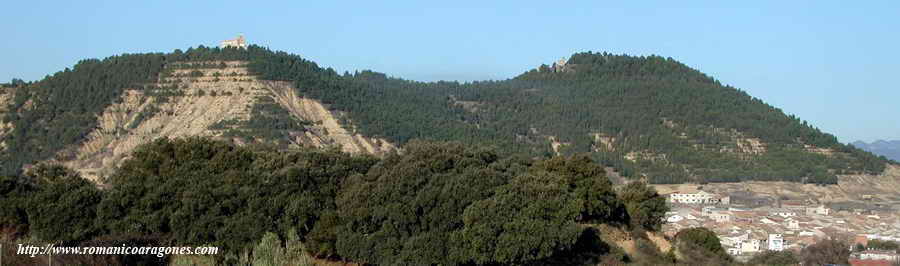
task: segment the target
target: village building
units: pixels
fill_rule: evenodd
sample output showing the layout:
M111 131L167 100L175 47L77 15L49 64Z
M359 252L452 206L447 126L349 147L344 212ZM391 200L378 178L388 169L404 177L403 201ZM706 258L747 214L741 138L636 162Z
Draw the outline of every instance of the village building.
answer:
M770 234L768 235L767 244L767 249L773 251L781 251L785 249L786 243L782 234Z
M718 212L714 213L709 216L710 218L711 219L718 223L722 223L729 222L733 220L733 216L730 212L724 211L720 212Z
M732 214L735 222L744 223L753 223L755 218L758 216L755 212L751 211L732 211Z
M552 68L554 72L563 72L567 70L567 62L568 60L564 57L562 58L553 64Z
M720 238L720 242L722 245L729 246L733 246L737 247L738 246L744 241L748 239L749 239L749 234L745 233L743 234L734 234L726 236L724 236Z
M827 216L831 214L831 209L826 207L823 205L818 205L820 206L807 208L806 211L807 215L823 215Z
M690 204L730 204L730 197L726 196L721 196L711 193L703 191L699 191L695 193L682 193L676 192L669 194L669 202L673 203Z
M788 229L800 229L800 224L798 220L790 218L789 218L784 221L785 225Z
M786 209L774 209L770 211L770 215L784 217L784 218L797 216L797 213L794 211Z
M796 212L806 212L808 208L808 207L805 201L797 200L782 200L784 201L780 201L780 208Z
M762 241L757 239L747 239L740 243L741 252L744 253L750 253L759 252L761 249L762 244L761 246Z

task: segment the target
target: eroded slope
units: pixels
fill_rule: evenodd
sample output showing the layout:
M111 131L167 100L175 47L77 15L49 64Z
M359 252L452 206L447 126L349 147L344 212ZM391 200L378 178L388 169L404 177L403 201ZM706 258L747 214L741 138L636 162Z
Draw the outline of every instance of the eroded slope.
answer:
M333 114L317 101L299 97L294 89L286 82L260 80L248 72L245 61L223 62L191 62L168 65L165 73L158 82L142 89L128 89L115 104L110 105L98 118L99 125L82 143L59 153L57 157L62 163L80 172L87 178L95 180L108 175L135 147L161 137L205 136L230 139L238 143L259 142L285 143L295 146L305 145L319 147L338 146L345 152L380 154L394 149L393 145L383 140L367 138L347 131ZM271 129L280 133L271 136L283 136L282 139L268 139L262 136L257 136L247 127L264 114L258 108L274 101L277 105L266 108L283 108L289 116L273 118L291 125L285 129ZM234 132L243 132L249 138L244 138Z

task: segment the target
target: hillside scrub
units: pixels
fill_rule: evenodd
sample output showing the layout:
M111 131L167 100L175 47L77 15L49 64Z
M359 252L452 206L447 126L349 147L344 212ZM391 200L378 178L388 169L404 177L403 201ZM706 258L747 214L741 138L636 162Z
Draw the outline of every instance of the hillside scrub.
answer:
M759 266L788 266L799 265L800 261L798 259L796 254L789 250L785 250L783 251L764 251L757 254L752 257L747 261L746 265Z
M675 243L676 253L680 255L679 259L686 262L696 263L698 265L720 265L732 263L733 259L727 254L725 249L721 245L719 239L714 232L706 228L699 227L684 229L678 232L675 237Z

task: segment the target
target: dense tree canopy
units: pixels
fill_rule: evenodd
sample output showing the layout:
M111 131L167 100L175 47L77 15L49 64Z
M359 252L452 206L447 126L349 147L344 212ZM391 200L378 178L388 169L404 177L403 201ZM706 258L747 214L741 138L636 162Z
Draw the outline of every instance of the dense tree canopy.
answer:
M654 188L648 186L642 182L632 182L621 188L620 197L625 206L632 226L647 230L658 230L661 228L665 214L669 209L665 198L659 195Z
M456 246L450 241L450 235L462 226L462 213L472 202L489 197L495 187L504 184L510 175L491 166L498 163L498 156L491 151L470 149L460 144L440 144L410 143L402 155L388 156L364 176L357 176L342 190L337 202L345 230L337 239L338 252L355 260L381 264L391 264L412 260L451 264L449 253Z
M33 235L41 239L69 242L86 240L96 235L98 230L95 224L97 206L101 199L101 193L96 186L72 171L63 167L54 165L39 165L26 174L30 182L34 182L39 188L28 199L26 204L29 224Z
M108 221L106 227L111 233L164 234L171 235L172 241L178 244L214 243L231 250L243 248L267 231L284 234L294 228L303 237L311 230L322 213L335 208L334 199L344 179L355 174L365 173L376 160L370 157L353 157L334 151L315 151L280 153L274 152L260 152L206 139L189 139L171 140L162 139L143 146L134 153L110 179L110 191L99 207L100 219Z
M578 220L587 222L596 221L603 223L612 223L623 222L628 219L625 207L616 196L614 189L602 166L595 163L586 155L579 155L568 157L560 156L537 162L530 169L534 172L546 172L562 177L567 190L575 195L576 199L582 203Z
M513 178L509 184L499 187L492 197L476 202L467 208L463 216L464 228L453 236L460 241L463 247L460 253L453 255L473 261L478 264L517 264L551 257L555 253L572 248L583 230L575 222L575 218L583 210L583 203L573 194L569 193L566 182L559 176L544 172L523 174Z
M304 242L303 253L324 258L336 258L370 264L403 264L410 263L456 265L465 264L492 265L545 264L554 261L589 260L611 250L597 238L598 232L585 224L630 225L629 217L656 217L662 209L626 207L635 201L655 202L664 200L644 186L618 194L611 186L602 168L585 156L559 157L545 160L503 155L494 149L449 142L411 141L401 153L390 154L383 158L347 154L334 150L302 150L278 151L262 146L237 146L221 141L195 137L183 139L159 139L141 146L111 175L102 190L70 170L56 165L38 165L19 178L0 178L0 229L18 236L29 234L36 240L70 245L136 243L151 245L197 246L206 245L222 247L224 255L216 259L229 265L244 260L241 254L257 252L259 241L268 253L252 255L272 259L285 252L270 245L275 237ZM113 261L131 261L123 256Z

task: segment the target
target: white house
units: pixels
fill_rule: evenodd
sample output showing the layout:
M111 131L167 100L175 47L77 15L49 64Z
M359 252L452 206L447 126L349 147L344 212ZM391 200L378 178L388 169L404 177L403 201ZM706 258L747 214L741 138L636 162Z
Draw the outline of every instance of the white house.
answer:
M789 218L784 221L785 225L788 229L798 229L800 228L799 223L800 222L796 220L791 218Z
M741 243L746 240L749 239L749 234L736 234L734 235L724 236L719 239L721 239L720 241L722 245L729 246L740 247Z
M747 239L742 242L741 242L740 246L742 253L746 253L759 252L761 249L761 240L753 239Z
M783 251L786 244L785 242L782 234L770 234L768 235L767 244L768 250L777 251Z

